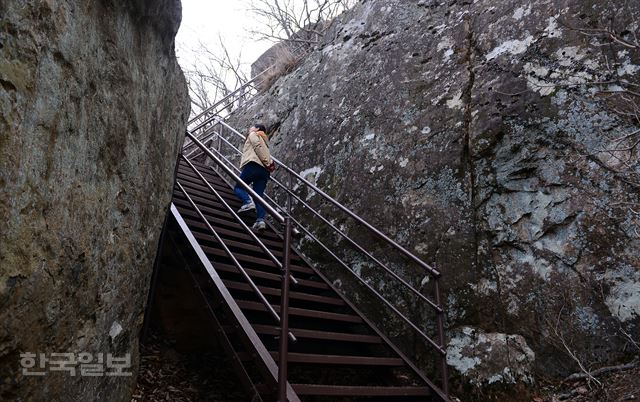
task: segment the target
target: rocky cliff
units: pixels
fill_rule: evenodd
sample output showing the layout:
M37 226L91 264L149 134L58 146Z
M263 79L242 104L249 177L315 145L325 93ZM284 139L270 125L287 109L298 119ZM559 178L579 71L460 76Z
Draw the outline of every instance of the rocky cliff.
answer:
M461 382L472 386L505 385L514 393L514 383L528 387L543 375L562 376L579 369L577 362L592 368L632 358L640 338L640 274L638 128L638 105L631 91L639 84L640 62L638 4L624 1L538 1L489 0L470 2L442 2L434 0L371 0L362 2L336 22L319 47L294 72L282 78L232 119L233 125L243 129L258 120L272 127L273 152L374 224L381 227L444 273L449 341L448 362ZM381 285L378 271L361 270L364 277ZM423 277L407 271L402 273L418 285Z
M182 14L179 0L93 1L4 1L0 2L0 214L3 220L0 240L0 400L129 400L137 361L138 336L160 231L170 198L176 154L182 141L189 105L185 81L174 55L174 39ZM133 377L93 376L52 371L56 357L50 354L86 352L98 364L98 354L105 354L102 367L107 368L106 353L119 357L131 353ZM47 371L45 376L22 375L20 353L45 354L45 370L40 369L37 356L35 371Z

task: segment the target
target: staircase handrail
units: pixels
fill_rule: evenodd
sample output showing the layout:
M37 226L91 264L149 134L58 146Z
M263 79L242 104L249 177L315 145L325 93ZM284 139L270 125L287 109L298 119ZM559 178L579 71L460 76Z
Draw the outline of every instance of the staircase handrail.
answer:
M444 328L444 311L441 300L440 287L441 272L431 267L425 262L358 215L326 193L277 158L272 156L273 161L289 174L289 188L281 183L273 176L272 180L287 193L289 201L293 198L300 200L293 192L292 178L295 178L305 186L335 206L357 222L364 226L371 232L386 243L425 270L434 280L434 292L435 298L433 302L424 297L420 297L433 308L436 314L436 323L438 335L438 342L434 341L412 323L407 323L422 337L433 346L441 357L441 371L443 379L443 390L446 394L448 390L447 382L446 351ZM236 154L240 153L239 149L232 145L220 132L216 132L215 125L219 124L221 128L225 127L236 136L243 139L246 137L219 117L214 117L214 127L207 131L207 135L213 133L213 138L217 137L222 140L219 146L224 142L233 148ZM364 255L371 258L388 272L390 271L387 267L369 253L365 251ZM330 225L333 231L350 240L351 239L334 225ZM399 281L410 288L413 293L421 293L405 281ZM283 211L282 207L270 197L264 195ZM384 303L395 312L400 312L388 303ZM293 219L294 223L306 232L299 222ZM355 244L357 249L362 251L358 244L351 240L350 244ZM398 280L398 275L394 271L390 274ZM399 314L400 318L407 322L406 316ZM221 157L228 163L235 168L227 158ZM211 150L207 149L207 155L212 155ZM215 157L216 163L220 163L220 158ZM342 260L338 258L338 262L345 266ZM318 243L318 238L310 237ZM222 157L220 150L215 151ZM336 259L336 254L330 253ZM387 301L383 296L383 302ZM305 206L313 212L314 210ZM379 297L378 293L374 292Z
M441 277L441 273L432 267L415 255L358 215L310 182L280 160L272 155L271 157L274 162L315 192L375 234L385 242L397 250L416 263L435 278ZM219 118L215 118L216 121L229 129L233 133L241 138L246 138L241 133Z
M188 119L187 126L190 125L200 118L206 115L211 113L211 111L226 101L230 98L248 87L253 85L258 79L260 77L272 68L274 67L273 65L268 67L250 80L243 84L238 88L225 96L211 106L202 111L197 115L189 120ZM219 113L217 111L214 115Z
M285 224L285 218L262 197L255 192L252 187L247 184L227 166L220 159L189 131L186 131L186 135L209 157L234 180L249 193L254 201L261 203L267 212L269 212L278 223Z

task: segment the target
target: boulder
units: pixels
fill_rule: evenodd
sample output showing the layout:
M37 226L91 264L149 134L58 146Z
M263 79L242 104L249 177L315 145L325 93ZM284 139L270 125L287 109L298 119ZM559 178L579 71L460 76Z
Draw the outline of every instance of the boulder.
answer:
M640 263L638 150L634 106L622 101L621 91L639 83L640 57L638 49L613 41L606 29L612 25L614 34L633 42L637 29L638 4L628 2L540 1L443 2L435 0L373 0L361 2L332 27L316 50L297 68L232 116L231 125L244 130L257 120L271 127L273 153L443 273L449 334L470 327L485 333L519 337L537 357L528 363L534 380L538 374L563 376L579 369L562 342L584 363L594 367L628 358L628 337L640 339L639 271ZM406 290L398 289L372 263L350 259L357 272L421 317L420 307L406 299ZM302 197L321 209L363 244L378 246L375 239L320 202L318 195L309 192ZM426 284L425 273L394 261L397 272L417 286ZM305 220L324 240L340 243L315 219ZM382 314L378 321L383 327L389 317ZM522 383L527 376L515 375L511 378ZM352 294L359 301L371 298ZM308 247L309 256L318 254Z
M138 363L138 337L159 237L170 199L175 163L189 112L186 82L174 55L174 38L182 16L179 0L93 1L1 1L0 8L0 212L3 222L0 235L0 400L130 400ZM79 372L53 371L54 361L69 359L52 353L66 353L96 362L102 354L102 367L108 371L107 353L119 358L130 355L129 376L84 376ZM45 359L42 377L23 374L20 356L29 353Z

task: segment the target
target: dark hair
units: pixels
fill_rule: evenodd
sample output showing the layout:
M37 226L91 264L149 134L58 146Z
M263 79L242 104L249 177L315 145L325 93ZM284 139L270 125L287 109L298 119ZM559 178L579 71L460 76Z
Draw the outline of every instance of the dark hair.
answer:
M260 131L262 131L266 133L266 127L262 124L253 124L252 126L256 128Z

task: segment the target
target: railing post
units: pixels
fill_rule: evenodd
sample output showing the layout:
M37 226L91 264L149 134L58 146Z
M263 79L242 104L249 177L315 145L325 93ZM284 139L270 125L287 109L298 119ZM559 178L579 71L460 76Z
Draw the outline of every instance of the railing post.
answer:
M290 217L291 216L292 204L292 197L290 192L286 192L287 194L287 213ZM288 184L289 190L293 191L293 176L289 171L288 180Z
M289 324L288 320L289 300L290 260L291 236L291 217L286 215L284 225L285 231L283 260L281 297L280 320L280 340L279 351L278 374L278 402L286 402L287 400L288 354L288 342Z
M218 154L221 154L222 144L222 138L221 140L222 132L222 124L218 121L217 123L219 130L213 132L217 133L216 134L218 140L217 147ZM216 170L219 174L220 173L220 169L219 166L216 166Z
M297 281L290 276L290 257L293 235L299 235L298 229L302 229L306 236L318 244L347 270L353 274L351 268L346 264L299 222L292 217L293 202L302 209L306 208L337 233L341 235L357 249L375 262L437 311L436 325L438 339L434 339L433 335L428 335L412 321L404 315L393 304L357 275L355 277L433 347L440 356L441 387L434 385L426 377L422 377L443 399L448 400L448 370L446 358L445 318L439 281L441 273L429 265L349 209L303 177L294 170L277 159L273 158L276 163L288 172L287 185L274 178L275 183L286 191L286 218L280 215L284 208L267 196L278 208L268 207L268 211L284 226L285 232L283 237L284 243L281 298L280 315L277 319L280 324L279 355L278 362L280 367L277 380L278 396L281 402L286 402L288 359L288 338L295 342L295 337L289 330L288 316L289 304L289 289L291 282L295 285ZM340 210L390 245L409 259L425 269L434 280L435 301L432 301L387 267L374 256L336 227L311 206L293 192L293 182L300 183L330 202ZM229 160L216 150L217 156L191 133L187 131L187 136L210 157L214 160L221 171L226 173L237 181L242 182L229 166ZM242 153L221 134L226 127L227 133L244 138L242 134L220 119L216 119L221 128L218 134L218 142L224 142L230 149L234 150L237 158ZM412 365L407 358L402 358L419 374L419 370ZM251 187L243 185L254 197ZM231 163L231 167L237 171L236 163ZM266 302L267 307L272 307Z
M435 278L434 282L435 298L436 305L442 309L438 312L436 312L437 316L437 323L438 331L439 343L442 349L446 351L446 342L444 332L444 309L442 308L440 287L439 284L440 278ZM442 386L442 390L446 397L449 398L448 387L448 372L447 367L446 354L441 357L441 366Z

